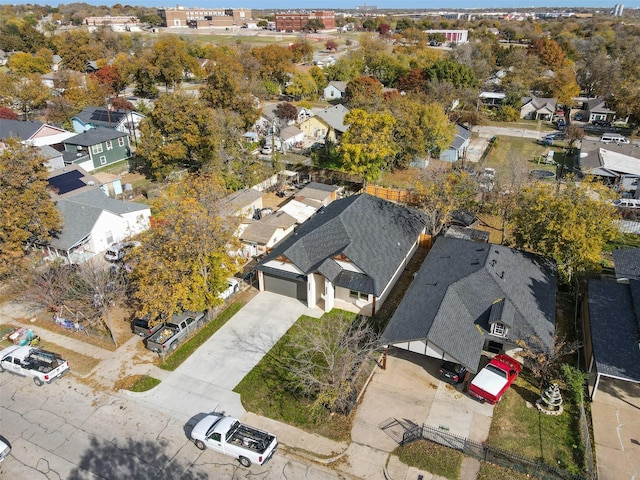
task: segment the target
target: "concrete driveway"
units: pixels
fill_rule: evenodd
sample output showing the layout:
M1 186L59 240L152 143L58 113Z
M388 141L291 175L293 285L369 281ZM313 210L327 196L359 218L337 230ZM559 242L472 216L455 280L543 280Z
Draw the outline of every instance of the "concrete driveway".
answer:
M457 435L479 441L486 441L493 413L493 406L480 403L461 392L461 386L455 387L441 380L438 373L441 360L397 349L391 349L387 358L386 370L376 370L357 409L351 434L352 442L347 453L352 459L359 457L368 458L368 471L356 471L357 476L364 478L378 478L391 452L397 447L404 431L414 425L426 424L430 426L443 429ZM426 472L417 472L390 458L389 467L392 479L417 478L420 473L425 478L430 478ZM367 462L352 461L353 465L367 465Z
M134 394L142 401L150 403L156 408L170 411L174 417L187 419L200 412L223 411L230 415L240 418L245 412L240 401L240 396L231 391L295 322L302 314L320 318L323 312L319 309L311 309L297 300L267 292L260 292L179 367L173 372L167 375L157 387L143 394Z
M615 480L636 479L640 478L640 385L610 378L602 378L591 407L598 471L598 479L603 480Z

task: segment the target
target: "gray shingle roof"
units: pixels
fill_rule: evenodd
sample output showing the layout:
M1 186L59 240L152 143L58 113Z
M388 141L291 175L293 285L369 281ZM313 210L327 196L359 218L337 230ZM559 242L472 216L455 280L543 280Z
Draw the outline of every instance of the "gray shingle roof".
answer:
M460 150L463 146L469 139L471 136L470 130L460 125L456 125L456 134L450 146L451 149Z
M640 248L622 248L612 251L614 261L616 278L619 280L630 279L640 280Z
M97 127L64 140L64 143L70 145L78 145L88 147L99 144L103 142L127 136L127 134L116 130L102 127Z
M316 113L316 116L323 120L325 122L332 128L338 132L345 132L349 127L344 124L344 118L347 113L349 113L349 109L342 104L338 104L327 108L321 111Z
M276 245L270 253L258 265L258 269L271 260L283 255L299 268L305 274L318 272L333 282L343 270L337 264L333 257L344 255L372 281L371 294L380 295L407 254L414 244L425 227L426 218L422 213L367 194L360 194L337 200L320 210L291 234Z
M83 123L108 128L114 128L127 116L127 112L120 110L109 110L105 108L95 107L86 107L79 113L75 117L82 121Z
M39 121L23 121L4 119L0 119L0 139L7 139L13 137L15 137L21 140L29 140L37 131L41 129L44 124Z
M248 225L246 229L240 234L240 239L247 242L255 242L264 245L269 242L279 227L271 224L255 221Z
M640 324L635 313L640 305L640 283L635 280L631 280L629 285L605 280L590 280L588 284L588 300L592 343L597 371L602 374L634 381L640 383L640 350L638 346L640 331Z
M143 211L149 209L147 205L131 202L125 202L108 197L100 188L97 187L72 196L58 199L56 206L61 214L64 224L62 232L50 242L53 247L63 250L69 250L88 236L103 211L108 211L118 215L138 211Z
M547 349L552 347L555 328L555 308L556 278L554 265L543 257L492 244L485 244L453 238L439 237L396 310L383 334L383 342L388 344L427 339L456 359L472 371L477 371L493 304L503 299L513 305L505 309L510 325L507 340L526 339L535 335Z

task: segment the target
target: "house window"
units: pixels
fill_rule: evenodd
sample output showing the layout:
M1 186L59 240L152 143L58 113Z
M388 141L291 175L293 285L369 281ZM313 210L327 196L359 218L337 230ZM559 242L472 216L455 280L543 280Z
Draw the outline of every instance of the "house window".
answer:
M120 137L118 140L118 143L120 147L124 147L125 143L124 137Z
M109 139L106 143L106 146L107 150L111 150L113 147L112 141L110 140Z
M101 165L106 165L107 163L107 161L106 156L100 156L99 159Z
M491 334L501 337L505 337L507 332L507 329L505 325L499 322L497 322L491 325Z
M92 153L94 154L98 154L103 152L103 149L102 144L92 145Z
M350 290L349 295L350 298L358 300L368 300L368 294L366 293Z

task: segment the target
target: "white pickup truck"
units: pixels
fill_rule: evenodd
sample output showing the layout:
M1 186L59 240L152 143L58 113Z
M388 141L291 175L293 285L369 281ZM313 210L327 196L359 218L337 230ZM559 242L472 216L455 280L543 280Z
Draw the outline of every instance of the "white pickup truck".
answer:
M45 383L49 383L55 379L65 374L69 369L68 362L64 360L57 354L43 350L37 349L30 346L19 346L15 345L3 349L0 353L0 372L6 371L24 376L31 377L36 385L41 386Z
M191 437L196 446L202 450L209 448L229 456L237 458L241 465L249 467L254 463L262 465L268 461L276 451L278 444L276 436L243 424L234 418L215 413L206 416L195 425L191 433Z

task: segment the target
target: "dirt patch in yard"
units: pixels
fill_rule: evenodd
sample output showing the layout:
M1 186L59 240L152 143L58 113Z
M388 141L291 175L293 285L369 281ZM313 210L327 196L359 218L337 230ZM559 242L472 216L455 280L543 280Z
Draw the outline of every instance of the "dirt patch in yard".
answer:
M87 343L103 349L114 351L116 347L106 331L98 331L87 333L63 328L55 323L52 314L44 310L30 319L16 319L26 324L30 324L37 334L37 329L43 329ZM116 306L111 309L109 316L110 322L118 344L121 345L129 339L132 335L130 324L131 314L129 310L120 306Z

